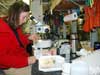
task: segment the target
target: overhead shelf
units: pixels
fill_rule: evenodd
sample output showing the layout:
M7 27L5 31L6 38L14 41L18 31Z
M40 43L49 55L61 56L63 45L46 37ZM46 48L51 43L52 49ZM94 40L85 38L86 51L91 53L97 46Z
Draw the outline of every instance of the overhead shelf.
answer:
M51 0L51 10L64 10L73 8L77 8L85 5L85 0Z

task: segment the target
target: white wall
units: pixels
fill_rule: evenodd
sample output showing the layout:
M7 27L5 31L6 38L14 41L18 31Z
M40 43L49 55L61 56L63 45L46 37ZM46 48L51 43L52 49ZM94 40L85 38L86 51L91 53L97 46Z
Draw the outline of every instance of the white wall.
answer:
M31 3L31 7L30 7L33 15L38 21L43 22L42 18L43 20L43 14L42 10L43 12L42 5L42 4L40 0L33 0Z

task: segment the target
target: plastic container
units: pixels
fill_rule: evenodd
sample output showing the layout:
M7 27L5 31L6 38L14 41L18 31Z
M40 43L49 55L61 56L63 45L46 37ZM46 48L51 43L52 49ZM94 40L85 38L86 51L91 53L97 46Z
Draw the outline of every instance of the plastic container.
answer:
M61 71L62 70L62 66L65 62L65 60L62 56L56 55L52 55L54 56L41 56L39 59L39 70L44 72L57 71Z

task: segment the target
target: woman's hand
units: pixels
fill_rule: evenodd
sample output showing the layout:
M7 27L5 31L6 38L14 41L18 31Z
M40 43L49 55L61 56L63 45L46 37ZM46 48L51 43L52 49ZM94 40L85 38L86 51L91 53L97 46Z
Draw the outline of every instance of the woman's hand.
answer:
M40 36L36 34L31 34L28 38L28 39L33 41L34 42L35 42L40 39Z
M36 61L37 60L35 56L31 56L29 57L28 58L28 62L29 66L30 64L34 64Z
M51 48L49 51L50 54L52 55L56 55L57 53L57 52L56 48Z

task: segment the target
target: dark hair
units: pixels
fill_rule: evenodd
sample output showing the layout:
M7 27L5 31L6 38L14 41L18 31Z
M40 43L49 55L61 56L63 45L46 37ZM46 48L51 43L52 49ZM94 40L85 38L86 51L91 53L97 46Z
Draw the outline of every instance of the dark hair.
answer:
M7 20L9 25L14 29L16 29L18 27L19 21L19 16L21 12L26 12L30 11L29 5L28 5L25 3L21 1L17 1L11 5L8 12L8 20Z

